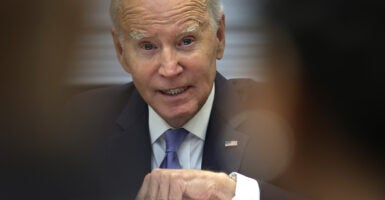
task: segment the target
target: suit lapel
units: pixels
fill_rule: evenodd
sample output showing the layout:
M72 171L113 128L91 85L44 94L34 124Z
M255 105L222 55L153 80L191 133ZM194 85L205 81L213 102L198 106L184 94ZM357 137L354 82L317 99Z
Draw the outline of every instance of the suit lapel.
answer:
M232 117L236 115L236 113L240 111L237 107L238 103L237 104L238 95L233 87L227 81L224 77L217 73L217 75L215 83L216 89L214 101L206 136L203 155L202 165L202 169L225 172L229 173L233 171L238 171L240 167L244 150L248 142L248 136L245 134L237 130L237 124L232 123Z
M127 101L126 106L116 121L116 128L109 139L108 137L107 152L107 169L109 178L112 180L109 186L114 194L109 194L110 197L112 195L116 197L125 196L122 194L116 194L116 192L129 190L130 197L134 198L142 183L144 176L151 171L151 145L148 124L148 109L147 105L140 96L136 89L132 85L132 91Z

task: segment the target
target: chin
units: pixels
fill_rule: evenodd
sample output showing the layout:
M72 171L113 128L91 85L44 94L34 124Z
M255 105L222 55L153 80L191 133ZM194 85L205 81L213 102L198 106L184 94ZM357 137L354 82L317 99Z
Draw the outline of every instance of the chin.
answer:
M176 128L180 127L187 123L194 115L196 113L186 112L181 112L175 113L177 112L171 112L174 114L171 116L167 116L166 120L168 124Z

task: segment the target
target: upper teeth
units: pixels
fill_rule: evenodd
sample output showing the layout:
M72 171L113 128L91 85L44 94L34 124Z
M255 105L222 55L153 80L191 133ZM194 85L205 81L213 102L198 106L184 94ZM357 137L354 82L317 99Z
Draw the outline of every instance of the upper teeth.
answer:
M186 90L188 88L186 87L182 87L184 88L179 88L167 90L164 90L163 92L169 95L174 95L179 94Z

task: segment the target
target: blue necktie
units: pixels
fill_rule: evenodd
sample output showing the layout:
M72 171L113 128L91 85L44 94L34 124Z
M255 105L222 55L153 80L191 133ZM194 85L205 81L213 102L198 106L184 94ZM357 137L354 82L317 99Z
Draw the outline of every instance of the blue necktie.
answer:
M166 153L165 157L160 166L160 168L176 169L180 169L181 167L177 154L177 151L179 147L188 133L188 131L182 128L177 128L179 129L169 129L163 134L165 134L166 146Z

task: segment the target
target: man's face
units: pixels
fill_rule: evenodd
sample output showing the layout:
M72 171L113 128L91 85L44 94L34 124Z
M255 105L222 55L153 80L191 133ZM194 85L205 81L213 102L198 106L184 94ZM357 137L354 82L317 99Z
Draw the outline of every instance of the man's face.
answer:
M204 104L212 89L216 71L216 60L222 57L225 44L224 15L217 30L213 30L208 16L206 1L202 0L135 0L123 1L122 10L119 15L121 32L124 40L119 40L119 35L113 30L114 41L119 60L124 69L131 74L135 85L143 98L164 120L174 127L180 127L195 115Z

